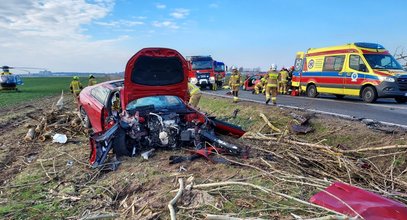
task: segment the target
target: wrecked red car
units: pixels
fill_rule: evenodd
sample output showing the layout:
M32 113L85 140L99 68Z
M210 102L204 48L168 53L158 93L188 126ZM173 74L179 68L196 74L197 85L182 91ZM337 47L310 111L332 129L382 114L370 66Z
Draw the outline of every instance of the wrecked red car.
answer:
M197 150L211 147L220 148L228 153L237 154L242 154L243 150L237 146L226 142L217 137L217 134L230 135L236 137L241 137L245 133L240 127L220 121L213 117L208 117L187 104L189 99L188 88L188 70L187 63L183 56L173 49L161 48L145 48L136 53L128 62L126 66L124 81L116 81L108 82L84 89L81 93L79 99L80 110L84 123L92 127L95 133L90 138L91 151L90 162L93 167L102 167L111 149L117 157L124 156L134 156L143 150L154 149L172 149L184 147L192 147Z

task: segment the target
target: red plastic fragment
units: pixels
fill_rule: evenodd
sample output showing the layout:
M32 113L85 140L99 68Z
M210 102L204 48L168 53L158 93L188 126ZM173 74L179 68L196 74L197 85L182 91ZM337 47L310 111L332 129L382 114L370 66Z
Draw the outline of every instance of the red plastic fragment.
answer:
M358 215L348 207L349 206L357 212L362 217L367 220L380 220L384 219L389 220L403 220L407 219L407 206L401 203L362 189L351 185L339 182L336 182L324 190L326 191L321 191L310 198L310 202L344 214L346 215L354 217ZM348 206L346 206L345 202Z

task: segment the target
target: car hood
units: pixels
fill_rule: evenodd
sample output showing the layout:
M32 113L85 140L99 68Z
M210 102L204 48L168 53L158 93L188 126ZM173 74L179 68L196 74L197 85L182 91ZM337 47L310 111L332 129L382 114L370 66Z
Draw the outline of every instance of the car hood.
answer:
M125 107L129 102L142 97L164 95L170 95L177 96L186 101L188 97L187 88L188 90L188 73L187 62L181 54L175 50L166 48L144 48L135 54L128 62L125 69L123 97Z

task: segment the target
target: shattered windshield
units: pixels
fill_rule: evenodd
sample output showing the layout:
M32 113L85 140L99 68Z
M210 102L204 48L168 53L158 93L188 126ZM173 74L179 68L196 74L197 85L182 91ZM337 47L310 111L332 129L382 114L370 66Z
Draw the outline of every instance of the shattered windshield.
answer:
M192 69L194 70L211 69L212 69L213 63L213 61L211 60L203 60L201 61L192 61Z
M158 110L171 109L178 109L185 108L185 106L183 102L178 97L174 96L149 96L151 97L146 97L137 99L132 101L128 104L126 109L129 110L134 110L141 107L150 106L154 106L154 109Z
M225 70L225 66L223 65L216 65L215 67L215 71L218 72L223 72Z
M367 61L371 67L371 68L376 69L402 69L401 65L395 60L393 56L389 55L379 54L364 54L364 56Z

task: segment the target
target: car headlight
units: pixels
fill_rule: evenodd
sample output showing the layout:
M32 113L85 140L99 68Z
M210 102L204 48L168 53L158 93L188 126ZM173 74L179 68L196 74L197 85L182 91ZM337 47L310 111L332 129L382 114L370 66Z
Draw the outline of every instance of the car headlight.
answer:
M193 77L190 79L190 82L193 84L197 84L198 80L197 82L197 78Z
M380 81L391 82L395 82L395 78L394 77L390 77L380 76L378 77Z
M209 80L211 83L215 82L215 78L214 77L210 77Z

